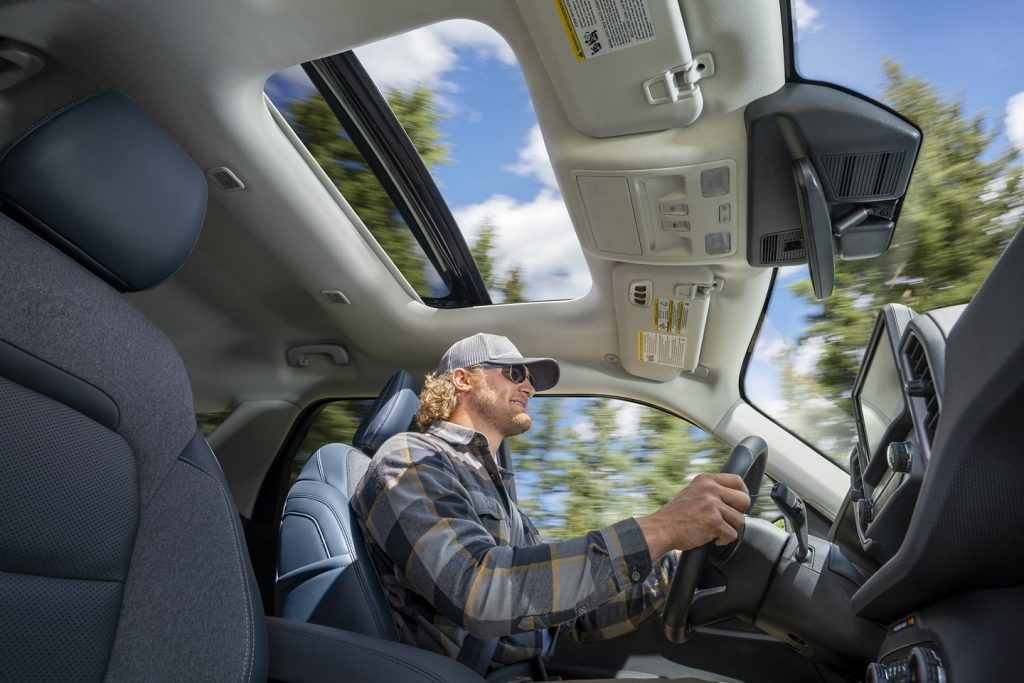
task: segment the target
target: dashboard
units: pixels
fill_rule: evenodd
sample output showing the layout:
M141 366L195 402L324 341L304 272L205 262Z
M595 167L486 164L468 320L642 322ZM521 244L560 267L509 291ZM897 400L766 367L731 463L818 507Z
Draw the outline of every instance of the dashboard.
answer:
M880 564L891 559L903 541L929 461L942 406L945 375L945 344L948 333L965 307L959 306L922 315L903 305L887 303L879 312L852 394L852 399L859 441L851 457L851 496L858 538L864 552Z
M867 578L850 599L851 609L860 617L886 627L884 641L864 675L865 681L954 683L987 680L1020 680L1015 653L1024 642L1024 517L1019 497L1024 478L1024 445L1024 325L1009 314L1019 295L1021 282L1010 261L989 276L1003 287L987 284L971 304L919 313L899 304L886 304L879 312L851 394L858 439L850 459L851 488L844 511L829 536L864 569ZM1024 247L1019 238L1006 254L1016 251L1024 261Z

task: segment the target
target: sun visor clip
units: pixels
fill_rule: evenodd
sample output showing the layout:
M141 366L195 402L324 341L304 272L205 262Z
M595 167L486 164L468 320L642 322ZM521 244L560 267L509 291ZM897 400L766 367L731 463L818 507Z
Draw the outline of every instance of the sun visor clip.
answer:
M651 105L656 105L676 102L687 98L700 97L699 81L714 76L715 72L714 59L710 53L701 53L694 56L692 61L684 65L670 69L644 81L643 88L646 101Z

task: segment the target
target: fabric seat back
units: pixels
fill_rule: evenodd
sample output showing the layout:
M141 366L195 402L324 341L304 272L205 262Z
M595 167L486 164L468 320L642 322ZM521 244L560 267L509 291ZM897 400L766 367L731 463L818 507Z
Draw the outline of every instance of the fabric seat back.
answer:
M0 153L0 435L0 666L0 679L23 681L169 680L264 680L268 666L265 626L236 511L215 458L196 426L190 386L183 363L170 340L120 293L152 287L173 274L189 254L199 233L206 207L206 181L199 169L167 134L126 96L108 91L62 109L31 128Z

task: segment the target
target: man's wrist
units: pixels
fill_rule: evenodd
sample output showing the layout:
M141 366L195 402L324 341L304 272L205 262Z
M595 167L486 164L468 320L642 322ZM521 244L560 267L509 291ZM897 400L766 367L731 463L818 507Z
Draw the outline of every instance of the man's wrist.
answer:
M639 516L634 518L641 530L648 546L649 552L653 561L657 561L662 556L669 551L673 549L671 541L663 525L657 518L652 515Z

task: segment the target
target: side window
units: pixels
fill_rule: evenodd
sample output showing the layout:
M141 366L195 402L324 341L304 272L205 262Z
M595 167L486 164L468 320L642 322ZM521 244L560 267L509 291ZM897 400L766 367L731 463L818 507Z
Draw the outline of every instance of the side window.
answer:
M687 483L700 473L719 471L731 448L684 420L658 409L619 399L584 397L538 397L532 400L533 425L529 431L508 441L516 473L519 504L546 538L568 538L608 525L626 517L650 513L670 500ZM772 485L766 476L753 515L773 519L780 514L768 496Z
M345 399L328 402L318 408L316 414L291 461L289 472L289 488L296 480L301 470L313 453L322 446L331 443L340 443L351 445L356 431L361 421L368 413L373 404L374 399Z
M221 411L217 412L204 412L196 414L197 426L204 436L209 436L231 415L232 411Z

